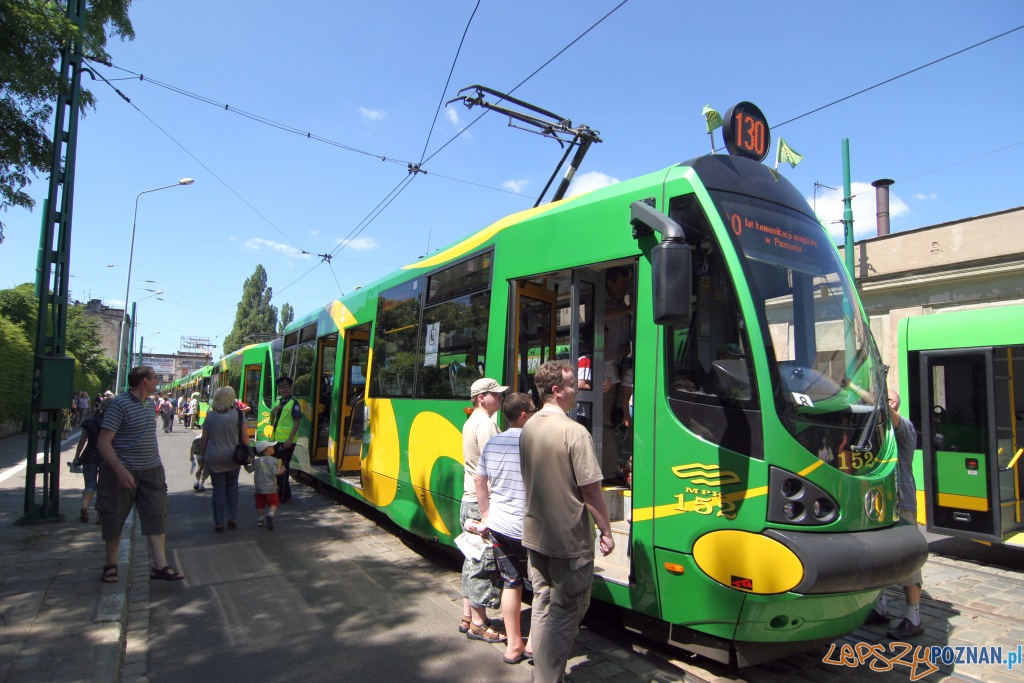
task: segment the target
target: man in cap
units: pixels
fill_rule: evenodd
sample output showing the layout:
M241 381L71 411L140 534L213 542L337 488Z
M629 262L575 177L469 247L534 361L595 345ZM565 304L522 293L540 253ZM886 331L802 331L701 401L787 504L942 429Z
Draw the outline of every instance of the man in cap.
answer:
M290 464L295 446L295 440L301 420L302 414L301 405L292 395L293 380L287 376L281 376L276 383L280 403L272 410L271 417L273 428L271 440L277 442L277 454L284 467L284 473L277 477L279 498L282 503L288 502L291 497L290 482Z
M466 531L474 532L481 517L476 491L475 476L482 450L487 441L499 431L493 416L501 407L507 387L490 378L481 378L472 383L471 398L473 409L463 428L464 490L460 511L460 523ZM478 561L466 556L462 573L463 616L459 628L468 638L488 642L506 642L507 636L490 628L486 613L486 607L497 608L500 604L497 570L492 548L487 547Z

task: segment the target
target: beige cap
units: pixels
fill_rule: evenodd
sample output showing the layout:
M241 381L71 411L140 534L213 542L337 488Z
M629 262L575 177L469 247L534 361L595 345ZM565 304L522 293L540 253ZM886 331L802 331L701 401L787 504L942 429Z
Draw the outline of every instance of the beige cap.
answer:
M482 378L473 382L471 389L471 398L485 392L500 393L507 391L509 387L499 385L496 380L489 378Z

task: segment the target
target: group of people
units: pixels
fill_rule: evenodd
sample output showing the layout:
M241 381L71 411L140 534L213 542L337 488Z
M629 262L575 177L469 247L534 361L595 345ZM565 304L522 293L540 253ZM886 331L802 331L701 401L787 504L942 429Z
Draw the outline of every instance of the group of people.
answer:
M560 681L581 622L589 605L594 566L594 524L598 529L601 554L611 554L615 545L601 487L604 476L588 429L568 417L577 399L577 369L569 361L557 360L541 364L533 378L541 406L536 407L528 393L505 394L509 388L488 377L475 381L470 392L474 409L463 428L465 479L460 519L465 532L479 535L490 541L478 559L466 556L462 574L463 614L458 630L471 639L506 645L502 660L511 665L532 658L535 681ZM529 640L523 641L520 624L521 603L524 584L528 579L534 592ZM486 608L501 606L504 633L487 620ZM493 418L500 408L509 428L500 434Z
M254 457L251 463L239 463L234 456L239 443L250 448L250 439L245 422L246 406L239 402L232 387L226 386L215 390L200 435L193 441L192 454L196 477L195 491L204 491L207 473L213 485L212 502L215 532L238 528L239 477L242 469L254 474L257 527L273 531L278 506L291 498L289 464L294 452L294 443L301 416L301 406L291 395L292 380L285 376L278 379L277 384L280 401L272 410L271 419L273 432L270 440L257 442L253 447Z
M152 396L159 379L151 366L138 366L128 373L129 390L116 396L105 396L90 419L86 420L73 463L81 466L86 482L79 519L84 523L90 522L89 506L95 496L97 519L105 546L106 560L100 578L105 583L118 583L118 549L124 523L133 508L138 512L142 534L147 537L152 563L150 580L180 581L186 576L168 564L165 543L168 502L165 470L159 451L153 412L164 418L165 430L170 431L165 415L175 416L175 412L159 409L169 405L177 408L177 402L167 397L157 406ZM237 528L238 481L241 465L233 459L237 444L250 445L243 412L231 386L215 391L202 433L197 439L200 469L209 472L214 486L213 509L216 532ZM291 395L291 378L283 377L278 380L280 401L272 412L273 440L257 442L253 459L244 466L255 475L257 527L273 530L278 505L291 499L288 472L302 409Z

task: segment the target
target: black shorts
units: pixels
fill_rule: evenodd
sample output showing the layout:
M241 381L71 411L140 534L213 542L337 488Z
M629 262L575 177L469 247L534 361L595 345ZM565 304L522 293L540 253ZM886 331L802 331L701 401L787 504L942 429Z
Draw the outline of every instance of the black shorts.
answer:
M523 585L527 577L527 554L521 540L508 537L490 529L489 533L493 542L493 550L496 563L503 582L503 588L510 589Z
M114 540L120 537L125 522L133 507L138 511L143 535L157 535L166 533L166 520L168 503L164 469L162 465L155 468L140 470L129 470L137 486L133 489L121 487L116 475L110 467L104 467L100 469L96 504L96 508L100 515L103 541Z

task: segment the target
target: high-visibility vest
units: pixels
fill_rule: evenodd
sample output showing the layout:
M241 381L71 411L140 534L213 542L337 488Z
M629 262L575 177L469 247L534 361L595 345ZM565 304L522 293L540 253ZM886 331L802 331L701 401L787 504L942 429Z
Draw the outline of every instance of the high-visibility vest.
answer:
M295 424L292 414L292 409L288 404L295 401L294 397L289 397L280 407L273 433L272 440L280 442L284 442L292 432Z

